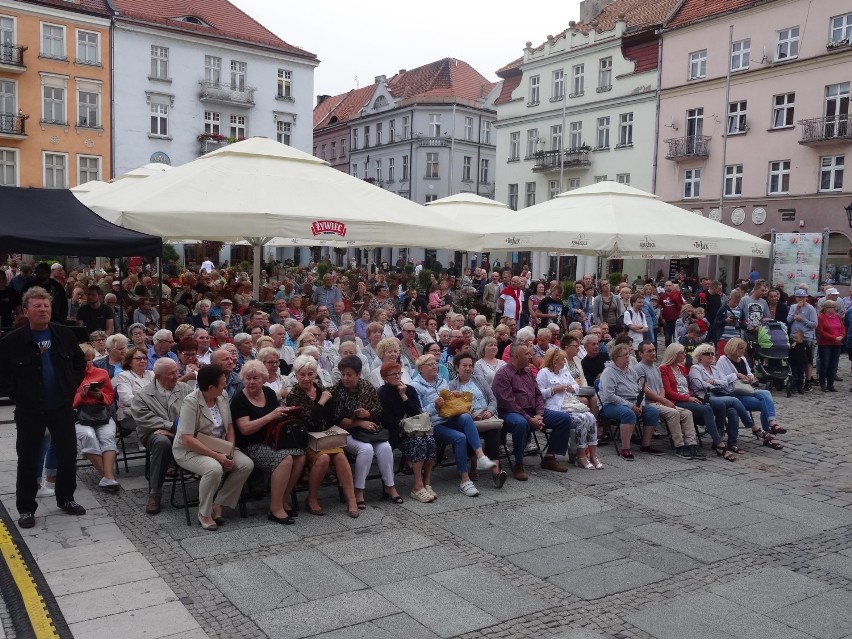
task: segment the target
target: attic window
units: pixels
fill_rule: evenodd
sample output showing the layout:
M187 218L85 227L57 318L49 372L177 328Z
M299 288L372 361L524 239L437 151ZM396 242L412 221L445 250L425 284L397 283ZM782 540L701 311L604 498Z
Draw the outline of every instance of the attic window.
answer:
M330 119L329 124L333 124L339 121L337 116L332 116Z
M185 16L174 18L175 20L201 26L210 26L209 24L197 17L189 15L191 16Z
M382 107L387 106L388 102L385 96L378 96L374 102L374 109L377 109Z

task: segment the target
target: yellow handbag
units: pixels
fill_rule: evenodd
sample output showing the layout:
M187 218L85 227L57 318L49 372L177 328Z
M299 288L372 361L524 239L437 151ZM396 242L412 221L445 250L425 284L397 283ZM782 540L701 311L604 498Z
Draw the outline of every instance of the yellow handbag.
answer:
M471 392L455 392L444 389L439 391L439 395L444 401L444 405L438 410L440 417L445 418L449 418L471 412L472 408L473 396Z

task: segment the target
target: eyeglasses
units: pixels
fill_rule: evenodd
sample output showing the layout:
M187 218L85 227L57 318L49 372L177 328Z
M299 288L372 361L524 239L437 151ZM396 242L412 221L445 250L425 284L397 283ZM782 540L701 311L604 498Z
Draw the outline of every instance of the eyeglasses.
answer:
M182 355L186 357L190 357L197 356L197 352L196 351L192 351L190 352L181 352L181 356Z
M401 372L390 372L385 375L385 378L398 377L402 376L401 375Z
M415 333L415 330L410 329L406 329L402 331L405 333Z
M131 358L133 362L134 361L147 361L147 356L135 356Z

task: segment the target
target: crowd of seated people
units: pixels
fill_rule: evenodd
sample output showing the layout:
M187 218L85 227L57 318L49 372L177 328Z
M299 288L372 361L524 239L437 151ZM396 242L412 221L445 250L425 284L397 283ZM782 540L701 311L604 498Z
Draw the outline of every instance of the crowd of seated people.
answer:
M439 499L431 481L437 461L450 448L462 495L478 497L484 472L499 491L510 474L520 482L530 478L525 460L534 449L543 471L567 472L564 458L570 454L582 469L603 470L598 444L609 442L603 422L612 422L620 458L633 461L633 433L641 426L640 454L663 455L652 440L659 429L671 437L677 457L705 460L698 432L705 430L718 457L734 462L744 451L738 440L739 423L747 425L762 445L778 450L783 433L769 389L740 390L756 384L745 338L765 321L783 316L813 343L817 316L802 289L788 308L774 293L768 306L763 280L723 295L720 283L702 280L697 290L683 290L677 282L620 284L587 276L569 286L480 267L470 271L463 286L453 268L433 279L429 294L418 291L402 273L325 273L321 278L302 268L262 282L268 303L252 299L248 276L230 269L189 271L166 278L130 275L125 278L72 271L58 286L68 292L63 311L91 334L85 352L90 365L75 402L79 451L94 465L104 491L121 489L112 471L116 454L115 434L135 432L150 458L147 513L160 513L164 478L173 462L201 477L198 521L208 531L224 524L223 507L233 508L251 471L264 475L270 497L268 520L287 525L295 523L294 487L306 476L308 512L322 516L319 491L331 472L352 518L367 507L367 479L374 462L382 482L382 497L402 504L394 473L394 450L399 450L413 476L410 497L425 504ZM276 424L294 414L314 434L335 425L347 431L346 445L317 451L304 445L275 448L267 437ZM832 319L852 305L830 298L821 306L822 340L844 341L843 323ZM236 445L229 455L202 443L201 433ZM429 432L406 433L401 423L425 415ZM169 300L171 313L162 323L153 300ZM836 364L831 358L823 375L832 384L836 379ZM668 347L658 363L657 346L662 339ZM106 408L106 423L98 423L99 407ZM509 473L499 462L503 445ZM759 426L749 411L760 412Z

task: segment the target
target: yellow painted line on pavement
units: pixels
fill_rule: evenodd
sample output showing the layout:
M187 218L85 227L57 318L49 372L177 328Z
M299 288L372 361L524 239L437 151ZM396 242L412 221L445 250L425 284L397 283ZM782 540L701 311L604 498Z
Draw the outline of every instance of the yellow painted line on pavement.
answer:
M11 574L20 593L36 638L41 639L59 639L60 637L56 630L34 580L26 564L22 558L4 522L0 521L0 552Z

